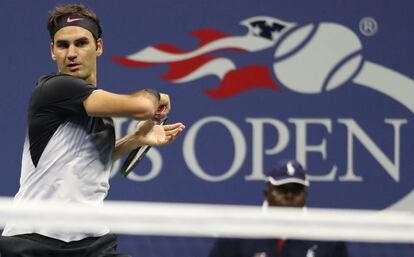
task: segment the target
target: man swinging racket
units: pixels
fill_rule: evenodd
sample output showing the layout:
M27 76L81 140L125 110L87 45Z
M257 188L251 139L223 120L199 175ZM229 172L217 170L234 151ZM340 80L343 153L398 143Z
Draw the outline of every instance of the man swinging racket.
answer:
M164 145L170 143L184 130L183 123L160 125L156 122L165 118L171 109L169 96L150 89L139 90L131 94L115 94L97 88L97 59L103 52L102 31L99 20L94 12L80 4L69 4L58 7L50 13L48 20L48 29L51 39L51 58L56 61L58 72L40 78L30 98L27 121L28 128L24 145L20 183L20 187L14 201L15 205L19 206L31 201L55 201L61 203L72 203L95 207L101 207L108 192L110 171L115 160L143 145ZM7 223L0 241L0 252L2 257L68 256L127 256L116 253L116 237L105 228L98 228L94 231L78 233L52 231L40 226L27 225L23 227ZM126 117L143 121L144 125L138 126L135 131L116 141L113 122L111 117Z

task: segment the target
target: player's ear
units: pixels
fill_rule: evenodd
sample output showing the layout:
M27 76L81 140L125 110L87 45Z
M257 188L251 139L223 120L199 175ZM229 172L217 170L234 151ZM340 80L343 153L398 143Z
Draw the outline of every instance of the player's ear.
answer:
M100 37L97 41L96 39L96 47L97 55L98 57L102 55L103 51L103 41Z
M55 57L53 46L54 46L53 42L51 42L50 47L51 54L51 58L54 60L56 60L56 55Z

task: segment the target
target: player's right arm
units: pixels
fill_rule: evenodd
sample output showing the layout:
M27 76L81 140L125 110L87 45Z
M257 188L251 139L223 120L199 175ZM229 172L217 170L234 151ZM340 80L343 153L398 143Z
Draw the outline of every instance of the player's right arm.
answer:
M140 90L130 94L117 94L102 90L96 90L86 98L83 103L85 109L89 116L102 117L127 117L138 120L153 119L161 103L170 106L169 100L165 103L165 94L161 94L163 101L161 101L157 92L150 90Z
M159 93L153 90L147 89L140 90L130 94L119 94L113 93L99 89L89 84L84 80L65 74L50 74L39 79L38 86L36 92L36 102L32 109L49 108L48 113L52 112L60 114L56 117L63 117L75 115L85 115L99 117L125 117L140 120L144 120L165 117L170 109L170 104L168 95ZM157 111L160 105L166 106L160 114Z

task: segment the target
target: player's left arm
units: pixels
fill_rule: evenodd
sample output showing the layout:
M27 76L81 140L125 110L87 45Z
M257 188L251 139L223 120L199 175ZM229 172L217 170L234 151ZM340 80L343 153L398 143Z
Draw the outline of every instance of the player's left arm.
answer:
M185 128L184 124L179 123L160 125L155 122L151 120L147 120L139 123L133 132L128 133L127 135L116 141L114 154L112 159L116 160L120 158L124 155L135 149L140 146L144 145L159 146L168 144L172 142Z

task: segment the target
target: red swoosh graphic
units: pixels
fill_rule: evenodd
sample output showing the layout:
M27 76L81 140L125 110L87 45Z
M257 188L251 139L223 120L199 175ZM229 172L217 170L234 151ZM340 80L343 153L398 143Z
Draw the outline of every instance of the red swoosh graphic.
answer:
M221 99L230 97L241 93L248 90L255 88L267 88L272 89L278 92L283 91L280 87L276 85L271 76L268 67L264 66L256 65L251 65L232 71L228 72L223 79L219 87L212 89L205 89L204 91L209 97L214 98Z

